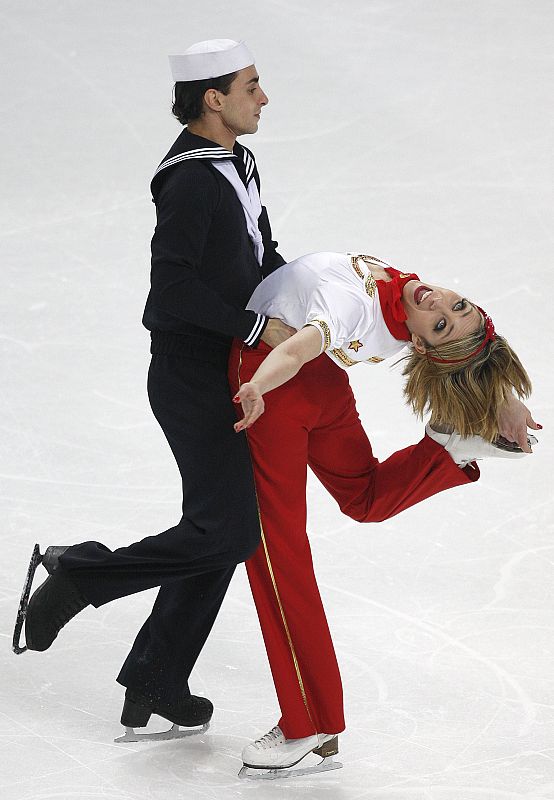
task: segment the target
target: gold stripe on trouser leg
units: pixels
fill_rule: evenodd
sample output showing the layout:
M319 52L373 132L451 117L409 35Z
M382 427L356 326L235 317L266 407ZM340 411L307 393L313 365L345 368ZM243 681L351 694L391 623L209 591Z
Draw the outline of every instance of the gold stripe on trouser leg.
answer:
M263 527L259 505L257 500L262 542L267 565L273 588L278 605L284 629L288 643L302 698L307 713L315 733L317 733L317 729L314 723L309 707L299 664L287 621L277 584L270 557ZM242 365L242 354L243 348L241 348L239 359L238 374L238 384L240 389L241 383L240 372Z

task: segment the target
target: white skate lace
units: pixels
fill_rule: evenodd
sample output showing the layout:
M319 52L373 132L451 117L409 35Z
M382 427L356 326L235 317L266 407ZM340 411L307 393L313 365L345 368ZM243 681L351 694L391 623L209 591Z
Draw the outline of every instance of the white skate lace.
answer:
M284 743L285 738L280 728L277 726L270 731L266 734L254 742L254 746L262 750L269 746L270 747L277 744Z

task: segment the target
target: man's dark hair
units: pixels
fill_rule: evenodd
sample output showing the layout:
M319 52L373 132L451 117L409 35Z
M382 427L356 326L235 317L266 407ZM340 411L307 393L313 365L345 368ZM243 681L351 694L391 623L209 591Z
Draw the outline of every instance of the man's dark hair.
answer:
M172 113L179 121L183 125L200 118L203 112L203 100L205 92L209 89L216 89L227 95L238 72L233 72L228 74L214 78L194 81L176 82L174 92L174 100L172 108Z

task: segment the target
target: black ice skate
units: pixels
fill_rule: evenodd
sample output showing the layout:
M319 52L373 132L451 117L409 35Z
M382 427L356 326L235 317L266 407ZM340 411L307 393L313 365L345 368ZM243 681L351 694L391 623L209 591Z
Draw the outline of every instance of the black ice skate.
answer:
M88 601L59 565L59 556L68 548L64 546L52 546L47 548L43 556L40 552L39 545L35 544L22 593L17 614L12 647L15 654L20 654L28 650L44 651L49 648L61 629L71 618L88 605ZM50 576L34 593L29 602L29 597L35 572L41 562ZM25 646L20 646L20 639L23 623L25 623Z
M125 695L125 700L120 723L125 727L126 732L123 736L116 738L114 742L128 742L166 740L180 738L205 733L209 727L209 723L213 713L213 705L208 699L192 695L173 705L151 702L134 691L127 689ZM174 724L170 729L159 733L136 733L134 729L146 726L153 713ZM189 729L181 730L180 725Z

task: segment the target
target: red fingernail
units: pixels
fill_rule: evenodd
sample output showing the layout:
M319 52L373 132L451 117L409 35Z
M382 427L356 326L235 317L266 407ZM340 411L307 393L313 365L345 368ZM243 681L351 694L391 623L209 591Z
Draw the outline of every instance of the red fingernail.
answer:
M537 428L542 430L543 426L540 424L536 423L537 427Z

